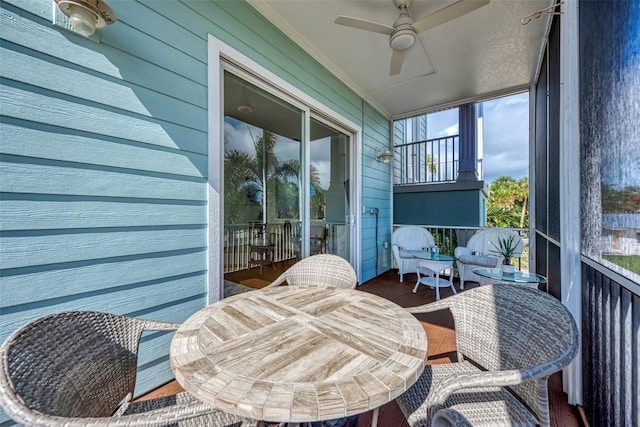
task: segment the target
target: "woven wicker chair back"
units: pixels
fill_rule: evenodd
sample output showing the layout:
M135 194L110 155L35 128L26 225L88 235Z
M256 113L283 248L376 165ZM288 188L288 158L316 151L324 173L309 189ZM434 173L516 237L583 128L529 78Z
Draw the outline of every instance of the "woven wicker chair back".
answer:
M523 242L520 236L512 230L505 228L495 227L481 230L474 234L467 243L466 247L473 252L477 252L484 255L500 256L497 253L498 251L500 239L506 239L513 237L515 242L517 242L517 248L514 252L513 257L518 258L521 256L523 249Z
M391 244L405 249L414 250L421 250L425 248L428 248L434 244L434 239L431 233L423 227L415 226L401 226L392 233Z
M295 264L274 281L271 285L277 285L286 281L289 286L308 287L329 287L353 289L357 286L357 277L355 272L350 263L344 259L336 255L328 254L319 254L303 259Z
M110 417L124 397L134 390L136 379L137 347L144 324L134 319L105 313L87 312L65 312L41 318L24 326L7 339L0 351L3 363L0 378L1 393L17 394L27 407L44 414L65 417ZM6 402L5 396L0 396L0 400Z
M509 284L493 284L465 291L451 298L451 310L455 323L457 346L458 352L489 370L520 370L523 383L511 387L543 420L547 414L546 379L552 373L561 369L570 363L578 350L578 333L574 319L567 309L554 297L536 289ZM536 377L540 381L527 381ZM538 389L544 387L544 392Z

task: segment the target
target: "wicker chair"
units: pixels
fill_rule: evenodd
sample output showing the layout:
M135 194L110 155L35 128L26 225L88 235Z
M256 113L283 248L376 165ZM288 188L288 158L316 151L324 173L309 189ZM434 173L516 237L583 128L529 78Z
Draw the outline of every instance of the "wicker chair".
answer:
M568 365L576 355L578 348L578 333L574 319L568 311L558 300L540 290L509 284L493 284L469 290L434 303L409 309L413 314L450 309L455 322L458 363L428 365L418 381L405 393L396 400L411 426L461 426L488 425L492 426L533 425L550 426L547 377Z
M398 273L400 276L400 282L403 283L403 277L405 273L416 273L418 265L418 261L413 255L413 253L426 250L428 251L430 247L434 245L434 239L431 233L425 228L418 226L401 226L393 232L391 240L393 256L398 267Z
M304 287L330 287L354 289L357 284L357 279L356 274L350 263L344 259L338 256L330 254L319 254L301 260L279 276L276 280L266 287L274 287L286 282L289 286Z
M499 240L512 237L517 244L517 248L514 254L514 258L520 258L523 250L523 242L520 236L515 232L506 228L494 227L481 230L477 232L470 238L465 247L456 247L454 251L460 279L460 290L464 289L465 281L470 281L481 282L481 278L473 272L473 268L479 268L486 267L493 268L498 267L501 263L501 258L496 252L499 246Z
M217 410L199 401L185 392L162 398L138 402L131 401L136 378L138 344L143 330L168 331L177 329L178 324L152 321L96 312L73 311L46 316L28 323L12 334L0 348L2 367L0 371L0 404L9 416L21 424L36 426L232 426L257 426L257 421L243 419Z

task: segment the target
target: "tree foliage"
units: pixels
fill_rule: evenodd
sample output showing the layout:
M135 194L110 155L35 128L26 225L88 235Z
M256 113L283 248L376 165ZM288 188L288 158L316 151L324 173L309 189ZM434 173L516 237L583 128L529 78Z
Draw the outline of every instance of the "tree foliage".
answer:
M628 186L619 190L602 183L601 188L602 194L601 198L602 202L602 213L640 213L640 187L634 186Z
M224 161L224 193L225 207L224 218L226 224L242 224L254 221L271 221L275 219L299 219L299 194L300 160L279 161L274 149L277 143L277 135L265 130L263 135L257 135L253 140L254 150L253 154L237 150L232 150L225 152ZM317 206L316 212L324 212L324 196L321 189L318 170L312 165L310 171L310 180L317 192L311 201ZM267 219L263 218L263 202L264 190L267 194Z
M514 178L503 176L492 182L489 188L490 193L487 205L487 226L518 228L528 227L528 218L529 214L528 205L529 187L528 178L523 178L516 181Z

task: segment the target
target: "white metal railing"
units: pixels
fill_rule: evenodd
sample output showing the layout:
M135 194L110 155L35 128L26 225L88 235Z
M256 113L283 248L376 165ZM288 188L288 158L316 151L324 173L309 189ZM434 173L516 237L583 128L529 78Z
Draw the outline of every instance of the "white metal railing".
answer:
M271 246L269 255L274 262L285 261L296 257L296 240L300 233L300 222L253 224L237 224L225 226L223 239L224 243L224 272L226 273L248 269L250 267L251 245L261 244Z
M394 145L394 185L419 184L455 181L458 174L459 162L459 135L454 135L445 137Z
M228 273L247 269L251 267L251 245L266 245L270 247L266 255L275 263L300 257L301 245L301 222L296 220L270 223L266 224L260 223L228 225L224 227L224 249L223 253L224 265L224 272ZM312 221L312 225L319 225L325 228L325 238L318 252L325 253L339 253L338 243L340 239L339 227L345 227L345 224L326 222L318 222Z

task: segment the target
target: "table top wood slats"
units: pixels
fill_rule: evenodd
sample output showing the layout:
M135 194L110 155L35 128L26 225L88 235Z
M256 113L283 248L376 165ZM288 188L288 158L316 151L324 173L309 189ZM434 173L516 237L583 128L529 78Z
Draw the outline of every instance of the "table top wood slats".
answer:
M235 295L202 309L186 321L175 334L171 347L171 364L178 382L196 397L224 411L251 418L270 421L305 422L337 418L362 413L379 407L406 391L423 372L427 349L427 340L424 330L415 317L399 306L378 296L355 290L324 288L299 288L277 287Z

